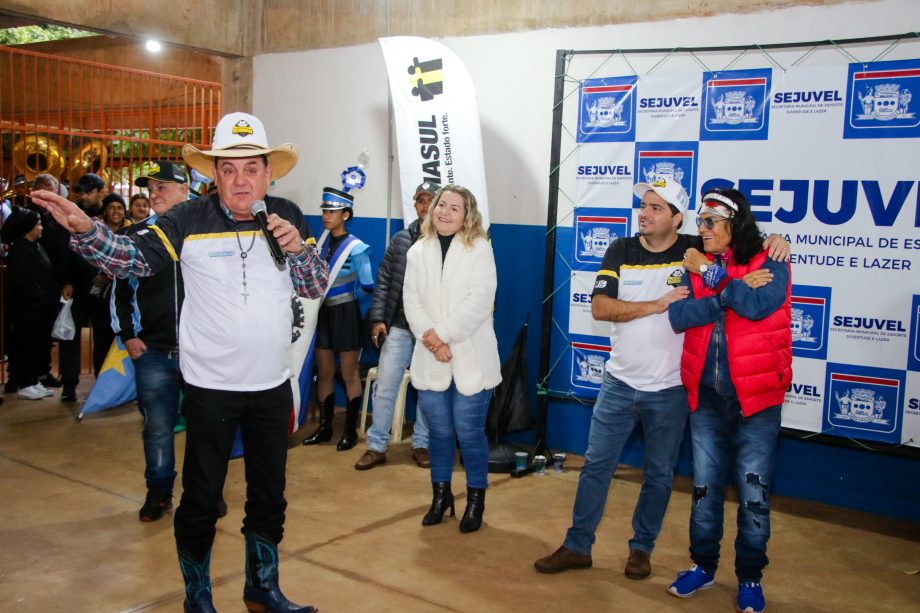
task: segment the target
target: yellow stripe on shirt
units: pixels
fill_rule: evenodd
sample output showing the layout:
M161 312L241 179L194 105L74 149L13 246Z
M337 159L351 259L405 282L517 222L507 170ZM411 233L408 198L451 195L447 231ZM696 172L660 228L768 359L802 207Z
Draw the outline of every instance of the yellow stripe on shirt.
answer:
M224 238L249 237L261 234L261 230L248 230L250 231L230 232L221 232L197 234L188 235L185 239L186 241L197 240L210 240Z
M174 262L178 262L179 258L169 240L163 231L158 226L154 225L149 225L148 227L155 232L156 235L160 238L164 245L167 251Z
M619 279L619 275L616 271L603 269L598 271L597 276L608 276L612 277L616 279Z
M649 270L654 269L668 268L677 266L682 268L683 264L680 260L675 262L672 262L659 264L647 265L621 265L621 269L640 270L645 269Z

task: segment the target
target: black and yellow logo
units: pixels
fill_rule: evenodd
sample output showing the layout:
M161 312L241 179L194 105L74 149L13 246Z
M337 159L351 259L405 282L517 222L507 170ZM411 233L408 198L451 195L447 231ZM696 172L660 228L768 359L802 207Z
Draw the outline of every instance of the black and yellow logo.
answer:
M442 69L443 65L442 58L426 61L420 61L416 56L413 60L413 64L408 67L409 79L410 83L413 87L411 92L413 96L418 96L422 102L433 100L435 96L443 93Z
M160 173L161 170L158 164L154 162L155 163L150 163L148 173L150 175L154 175Z
M246 136L252 135L254 132L252 127L244 120L240 120L231 128L231 133L235 135Z
M678 268L673 271L667 278L667 286L674 287L680 284L684 273L685 272L683 268Z

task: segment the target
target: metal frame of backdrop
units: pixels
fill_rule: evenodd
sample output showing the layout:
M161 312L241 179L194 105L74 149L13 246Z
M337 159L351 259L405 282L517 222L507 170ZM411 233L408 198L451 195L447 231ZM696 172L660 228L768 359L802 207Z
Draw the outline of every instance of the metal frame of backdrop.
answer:
M571 279L556 281L555 274L556 257L566 261L556 247L556 233L558 225L574 213L576 201L560 185L561 168L579 148L574 133L564 124L565 101L577 91L582 80L596 76L601 69L611 69L611 63L622 63L624 71L616 74L631 74L641 77L650 75L669 61L678 58L688 59L709 72L707 63L726 59L726 64L716 70L728 70L737 66L746 58L766 59L771 65L785 71L787 66L798 66L810 58L828 53L841 56L851 63L869 63L883 59L903 43L911 43L911 53L920 57L920 32L911 32L884 36L774 44L725 46L591 50L556 50L553 104L545 253L540 355L537 383L538 409L535 453L551 457L546 442L549 401L574 402L593 406L594 398L549 389L549 377L565 355L571 344L566 333L553 316L553 298ZM897 455L920 458L920 449L901 444L889 445L873 442L871 446L859 440L784 428L782 435L831 445L851 447ZM556 356L551 355L551 341L554 327L566 340L566 348ZM596 59L595 66L585 65L586 74L579 77L572 76L573 62L578 58ZM633 66L656 55L662 56L641 74ZM560 195L569 203L569 210L560 218ZM563 154L563 136L568 136L572 143L572 149ZM860 59L854 54L863 54L872 59Z

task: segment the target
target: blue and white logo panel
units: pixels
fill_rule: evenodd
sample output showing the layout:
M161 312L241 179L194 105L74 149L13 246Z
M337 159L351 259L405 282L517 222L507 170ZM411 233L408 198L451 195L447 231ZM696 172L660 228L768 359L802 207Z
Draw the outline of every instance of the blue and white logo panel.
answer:
M619 209L584 207L580 207L576 209L575 222L575 262L596 271L602 261L608 247L617 238L630 236L631 211L627 209Z
M769 124L769 94L771 89L772 69L767 69L744 70L703 73L703 103L701 115L700 140L767 140Z
M914 138L920 136L920 102L914 94L920 92L920 60L904 60L864 64L849 64L844 132L844 139L863 138Z
M602 142L635 141L636 92L637 76L586 79L581 86L577 142Z
M909 351L907 365L908 370L916 372L920 372L920 295L912 295L911 316L910 332L909 341Z
M581 342L571 342L572 350L571 383L574 388L592 391L592 395L596 395L602 385L605 371L605 364L611 349L609 344Z
M797 285L792 285L791 305L791 325L793 356L826 360L827 355L828 335L830 316L831 288L822 286Z
M672 181L681 185L689 196L688 210L695 210L695 202L698 150L699 146L698 142L636 142L635 165L637 181L652 184L659 180ZM634 208L638 208L641 202L640 198L634 196L633 203Z
M901 412L904 399L905 371L843 364L827 363L823 429L832 435L874 440L894 444L901 444Z

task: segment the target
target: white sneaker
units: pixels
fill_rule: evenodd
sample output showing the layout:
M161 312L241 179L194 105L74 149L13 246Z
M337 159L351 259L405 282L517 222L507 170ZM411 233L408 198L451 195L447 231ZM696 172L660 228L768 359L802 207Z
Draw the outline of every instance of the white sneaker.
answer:
M19 390L17 394L18 398L32 400L39 400L47 396L37 384Z
M54 395L53 391L47 388L40 382L33 386L39 388L42 393L43 393L45 397L49 397Z

